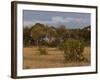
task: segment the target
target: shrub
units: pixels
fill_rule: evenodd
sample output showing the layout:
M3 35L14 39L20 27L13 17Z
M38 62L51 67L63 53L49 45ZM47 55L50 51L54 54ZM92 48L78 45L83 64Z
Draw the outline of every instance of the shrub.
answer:
M46 47L39 46L39 49L38 49L40 53L40 55L47 55L48 53L46 49Z
M64 51L65 62L66 61L80 61L84 60L84 56L82 55L84 48L84 44L78 40L72 39L67 39L64 43L60 44L60 45L59 49Z

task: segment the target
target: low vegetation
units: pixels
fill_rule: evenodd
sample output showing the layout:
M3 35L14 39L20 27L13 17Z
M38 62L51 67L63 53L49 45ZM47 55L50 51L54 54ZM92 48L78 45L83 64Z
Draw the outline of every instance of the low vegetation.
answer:
M70 62L73 61L74 62L79 61L83 61L84 59L84 57L82 53L83 53L84 47L85 47L83 43L78 40L73 39L69 39L67 40L59 46L60 48L59 49L64 51L64 55L65 59L66 62Z
M47 55L48 53L46 47L42 46L39 46L38 51L39 49L39 54L42 55Z

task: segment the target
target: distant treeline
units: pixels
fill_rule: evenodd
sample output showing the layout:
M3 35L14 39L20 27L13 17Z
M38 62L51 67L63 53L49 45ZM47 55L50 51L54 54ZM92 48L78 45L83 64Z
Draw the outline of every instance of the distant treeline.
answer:
M46 24L36 23L35 25L28 27L24 27L23 30L23 41L24 47L27 46L37 46L41 45L51 47L57 47L59 44L64 42L65 40L70 39L74 39L79 40L85 43L86 46L89 46L90 45L91 35L91 27L90 25L85 27L81 29L79 28L75 29L71 29L65 28L67 27L63 25L57 26L59 27L44 25Z

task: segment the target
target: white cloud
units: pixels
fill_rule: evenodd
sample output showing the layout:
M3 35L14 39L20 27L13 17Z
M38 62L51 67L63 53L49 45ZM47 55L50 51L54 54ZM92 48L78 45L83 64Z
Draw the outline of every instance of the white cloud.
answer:
M53 18L52 16L52 21L55 22L64 22L68 23L70 21L65 18L58 16L54 16Z
M72 21L79 22L81 21L81 18L76 18L70 17L66 17L54 16L53 18L52 16L52 21L55 22L66 22L67 23Z
M50 24L48 25L52 24L50 25L55 24L67 24L73 22L71 21L78 23L82 22L83 20L80 18L66 17L57 16L53 16L52 18L51 16L51 20L45 21L38 21L40 20L34 21L36 20L32 21L24 21L24 26L28 26L33 25L36 23L37 23Z
M29 26L33 24L33 22L31 21L23 21L23 25L25 26Z
M22 25L26 26L30 26L35 24L36 23L49 24L54 24L56 22L52 21L24 21L24 24Z

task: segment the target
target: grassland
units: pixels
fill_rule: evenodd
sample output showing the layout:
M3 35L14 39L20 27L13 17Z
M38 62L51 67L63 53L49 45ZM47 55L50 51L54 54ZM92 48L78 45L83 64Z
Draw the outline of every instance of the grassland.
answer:
M72 62L66 63L63 55L64 55L63 51L61 51L56 48L47 48L48 54L49 55L40 55L38 49L38 47L26 47L24 48L23 49L23 56L24 54L23 59L23 69L27 69L42 68L51 68L62 67L66 67L81 66L89 66L91 62L90 59L91 53L90 55L91 51L90 53L90 47L85 47L84 50L83 54L84 56L85 57L89 60L85 62L84 61L82 62Z

